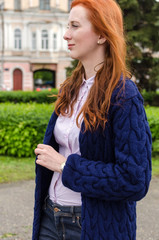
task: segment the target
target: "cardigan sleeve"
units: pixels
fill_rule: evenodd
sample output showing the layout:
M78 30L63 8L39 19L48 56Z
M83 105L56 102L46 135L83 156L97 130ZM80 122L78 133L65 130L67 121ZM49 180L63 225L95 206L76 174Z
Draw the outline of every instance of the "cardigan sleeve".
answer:
M67 159L67 161L63 171L62 178L63 184L67 187L88 197L99 198L107 201L111 200L115 201L124 200L128 200L137 201L144 197L148 190L149 184L151 177L151 135L141 97L138 95L124 101L122 106L119 105L113 106L111 116L111 122L113 134L114 150L115 161L106 163L104 159L101 161L92 161L75 154L71 154Z

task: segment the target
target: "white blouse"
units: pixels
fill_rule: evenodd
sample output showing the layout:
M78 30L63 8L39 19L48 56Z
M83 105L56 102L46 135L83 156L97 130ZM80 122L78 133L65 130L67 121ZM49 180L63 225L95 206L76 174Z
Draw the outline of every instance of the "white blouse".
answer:
M73 115L70 117L59 115L56 122L54 130L54 134L56 142L59 144L59 153L63 155L63 156L67 158L70 154L77 154L81 155L79 147L79 138L80 128L77 127L76 123L76 119L81 109L87 98L89 91L92 86L94 82L94 76L87 80L83 79L83 82L80 88L79 94L73 110ZM49 191L49 195L51 200L55 203L57 203L64 206L71 206L69 205L80 206L81 204L81 193L75 192L67 188L62 184L61 175L60 173L56 172L54 172L50 186Z

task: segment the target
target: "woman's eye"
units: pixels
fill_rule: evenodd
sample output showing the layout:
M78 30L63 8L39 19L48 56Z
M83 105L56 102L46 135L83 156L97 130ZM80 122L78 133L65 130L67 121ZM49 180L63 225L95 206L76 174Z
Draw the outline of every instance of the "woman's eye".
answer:
M73 23L69 25L68 24L67 29L70 29L71 27L74 28L78 28L80 26L74 23Z
M76 27L75 28L79 26L74 24L73 23L72 27Z

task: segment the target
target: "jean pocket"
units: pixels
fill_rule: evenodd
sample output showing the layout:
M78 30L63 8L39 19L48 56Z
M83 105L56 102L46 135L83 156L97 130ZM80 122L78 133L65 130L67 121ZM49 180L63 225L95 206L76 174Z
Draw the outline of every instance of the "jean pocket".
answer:
M77 216L76 219L77 226L81 229L82 228L81 221L81 217L79 216Z

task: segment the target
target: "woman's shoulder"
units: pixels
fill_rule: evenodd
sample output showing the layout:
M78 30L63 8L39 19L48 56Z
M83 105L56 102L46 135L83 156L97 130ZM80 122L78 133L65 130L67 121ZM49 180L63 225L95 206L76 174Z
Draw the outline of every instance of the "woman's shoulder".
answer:
M126 79L124 84L122 80L120 80L117 86L114 90L112 94L112 102L116 102L118 99L120 102L121 98L123 100L127 100L136 96L137 96L142 100L143 100L141 95L135 83L130 79Z

